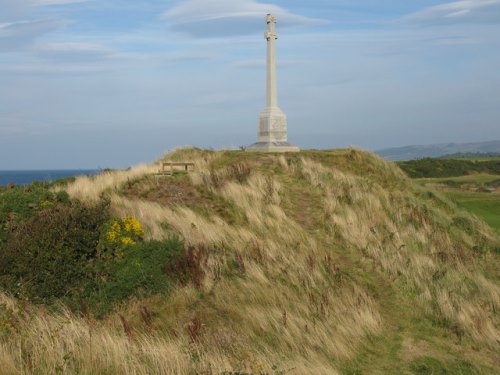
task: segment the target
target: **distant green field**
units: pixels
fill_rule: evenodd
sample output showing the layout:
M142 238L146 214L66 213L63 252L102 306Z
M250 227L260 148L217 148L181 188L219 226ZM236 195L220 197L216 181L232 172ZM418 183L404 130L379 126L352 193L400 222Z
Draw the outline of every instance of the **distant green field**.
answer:
M446 194L460 206L468 210L481 218L492 227L500 234L500 194L477 193L469 192L461 192L447 191Z
M476 174L457 177L443 178L423 178L414 180L416 183L438 189L444 193L461 207L468 210L482 219L500 234L500 193L498 190L489 192L485 188L498 188L500 184L500 175ZM471 191L471 187L480 191Z
M466 183L477 184L481 185L489 183L500 180L500 175L484 174L474 174L468 175L455 177L437 178L422 178L414 179L415 182L422 185L429 183L435 183L433 184L440 183L447 184L454 181L458 183Z

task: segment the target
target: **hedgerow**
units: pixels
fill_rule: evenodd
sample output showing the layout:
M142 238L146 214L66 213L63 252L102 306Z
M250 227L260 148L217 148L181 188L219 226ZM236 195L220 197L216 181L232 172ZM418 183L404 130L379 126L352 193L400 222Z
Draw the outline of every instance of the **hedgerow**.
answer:
M411 178L429 178L450 177L454 177L466 175L473 173L479 173L500 174L500 161L496 160L486 161L462 160L452 159L425 158L416 160L398 162L399 167Z

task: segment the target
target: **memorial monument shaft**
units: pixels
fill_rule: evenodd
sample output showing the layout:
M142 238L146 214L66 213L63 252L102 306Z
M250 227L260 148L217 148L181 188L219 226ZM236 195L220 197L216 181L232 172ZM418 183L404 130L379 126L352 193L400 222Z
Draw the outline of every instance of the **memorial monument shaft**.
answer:
M268 26L268 31L264 34L267 41L267 107L278 107L277 98L277 86L276 63L276 41L278 37L276 30L276 20L273 16L269 15L266 18Z
M278 37L276 30L276 19L273 15L269 14L266 16L267 30L264 35L267 42L267 95L266 108L260 113L259 121L258 142L248 147L247 151L282 152L298 152L299 148L288 143L287 130L287 117L278 106L277 77L276 50L276 41Z

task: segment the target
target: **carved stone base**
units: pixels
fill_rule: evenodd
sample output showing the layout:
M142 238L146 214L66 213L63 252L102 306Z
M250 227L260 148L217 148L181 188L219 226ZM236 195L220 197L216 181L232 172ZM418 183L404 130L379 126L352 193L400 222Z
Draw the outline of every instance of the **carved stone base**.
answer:
M282 112L280 108L276 107L266 107L261 113L259 119L259 125L258 142L287 142L287 119L286 115Z
M287 137L287 118L280 108L276 106L265 108L261 113L259 119L259 123L258 142L246 148L246 151L253 152L299 152L300 148L289 143Z
M258 142L248 146L245 150L248 152L276 152L280 153L291 152L300 152L300 148L287 142Z

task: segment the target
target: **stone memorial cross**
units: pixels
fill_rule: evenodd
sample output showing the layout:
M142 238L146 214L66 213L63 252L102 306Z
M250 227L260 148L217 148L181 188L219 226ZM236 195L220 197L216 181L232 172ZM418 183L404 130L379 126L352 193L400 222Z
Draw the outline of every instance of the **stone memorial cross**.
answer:
M260 115L259 121L258 142L246 148L247 151L278 152L297 152L301 150L297 147L288 143L287 130L287 117L278 106L276 66L276 41L278 37L276 30L276 17L270 14L266 15L267 29L264 35L267 42L267 105Z

